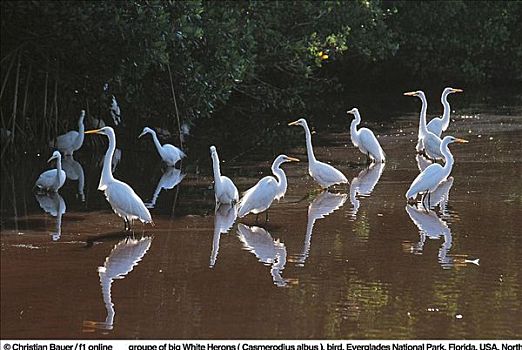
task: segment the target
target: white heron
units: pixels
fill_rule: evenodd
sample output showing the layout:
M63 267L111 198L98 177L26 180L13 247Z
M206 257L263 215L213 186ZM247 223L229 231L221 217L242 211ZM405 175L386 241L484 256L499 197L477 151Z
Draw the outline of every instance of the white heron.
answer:
M406 193L405 197L409 200L415 200L417 194L422 193L423 197L422 203L425 206L424 200L427 194L428 198L428 208L430 205L430 195L439 185L443 181L450 175L454 161L453 157L448 147L449 143L466 143L469 141L449 136L445 136L441 144L441 152L445 159L445 166L435 163L429 166L417 176Z
M383 163L385 160L385 154L377 139L374 134L370 129L366 128L361 128L357 131L357 126L360 124L361 120L360 114L357 108L353 108L346 113L355 115L355 119L351 122L350 131L351 139L354 146L359 148L360 151L367 156L368 160L371 161Z
M84 139L84 132L85 128L84 126L85 110L81 110L80 116L78 122L78 131L72 130L62 135L58 136L54 142L51 142L51 146L56 148L65 155L72 155L74 151L76 151L82 147Z
M231 179L225 176L221 175L220 168L220 163L216 148L215 146L210 146L210 152L212 160L213 165L213 169L215 188L215 197L216 203L227 204L233 204L239 200L239 196L238 191Z
M112 160L116 146L116 138L113 128L109 127L105 127L100 129L86 131L85 134L99 134L107 136L109 140L109 145L105 156L101 175L98 190L104 191L107 200L116 214L124 219L124 230L130 230L132 221L137 219L144 223L149 223L153 224L152 218L150 213L141 199L128 184L114 178L112 172Z
M250 213L258 214L268 209L276 198L278 200L285 195L287 187L287 181L285 173L280 167L282 163L293 161L299 162L299 159L290 157L285 155L279 155L274 161L271 167L274 176L267 176L262 178L255 186L244 192L243 196L238 204L238 215L240 218Z
M184 152L178 148L170 144L163 144L162 146L159 140L155 131L148 127L145 127L142 132L138 137L139 138L143 136L148 133L152 135L153 141L162 160L169 166L174 166L180 160L186 156Z
M436 117L431 120L427 125L427 129L436 135L436 136L441 137L442 132L446 131L449 125L450 121L450 117L451 109L447 98L449 94L462 92L464 90L450 87L446 87L443 91L441 98L441 102L443 106L443 115L440 117Z
M336 184L344 183L348 183L347 178L339 170L328 164L319 161L315 158L311 138L311 132L305 119L302 118L288 124L289 126L294 125L298 125L303 127L305 131L309 174L323 189L325 189Z
M427 129L426 123L426 119L427 101L424 92L419 90L420 91L407 92L403 94L406 96L415 96L421 99L422 105L420 115L419 127L418 136L418 141L416 147L417 152L420 152L424 149L426 155L430 158L435 160L444 159L444 156L441 152L441 139L435 134L431 132Z
M48 160L49 163L52 159L56 159L56 169L48 170L42 173L36 181L35 186L37 188L40 190L50 192L56 192L62 187L65 182L66 178L66 173L62 168L61 155L59 151L54 151L52 156Z

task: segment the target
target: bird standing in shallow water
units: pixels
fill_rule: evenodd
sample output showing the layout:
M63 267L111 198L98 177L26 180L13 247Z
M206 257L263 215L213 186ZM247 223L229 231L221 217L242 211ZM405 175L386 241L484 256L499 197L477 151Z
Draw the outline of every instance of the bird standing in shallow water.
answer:
M214 181L214 185L216 204L234 204L239 200L239 196L238 191L231 179L225 176L221 175L219 159L216 148L215 146L210 146L210 151L213 165Z
M114 178L112 172L112 160L116 145L116 139L114 131L111 127L106 127L99 129L86 131L85 134L93 134L93 133L105 135L109 138L109 145L105 156L101 175L98 190L104 191L107 200L116 214L123 218L124 222L124 230L130 230L132 221L137 219L144 223L149 223L153 224L152 218L150 213L141 199L128 184Z
M138 137L139 138L143 136L148 133L152 135L153 141L157 149L160 156L165 163L169 166L174 166L180 160L186 156L185 153L178 148L170 144L165 144L161 145L155 131L150 128L145 127L142 132Z
M72 130L62 135L58 136L54 142L51 142L51 146L56 148L65 155L73 155L73 152L76 151L82 147L84 139L84 126L85 110L81 110L80 116L78 122L78 131Z
M448 87L443 90L441 97L441 102L443 106L443 115L440 117L436 117L431 120L427 125L427 129L434 134L440 138L442 133L442 132L446 131L449 125L450 121L451 108L447 99L448 95L454 93L460 93L464 90Z
M370 129L366 128L361 128L358 130L355 128L361 123L361 118L359 112L357 108L354 108L347 112L349 114L353 114L356 118L351 122L350 133L352 142L354 146L359 148L360 151L368 157L368 161L371 162L371 161L383 163L385 160L385 154L377 139L374 134Z
M405 195L408 201L414 201L419 193L423 194L422 202L426 209L425 199L428 195L428 209L430 206L430 195L439 185L443 181L450 175L454 163L454 159L448 147L449 144L454 142L461 143L466 143L469 141L449 136L445 136L441 144L441 152L445 158L445 166L436 163L432 164L426 168L415 178Z
M271 168L272 171L275 176L267 176L263 178L254 186L245 192L238 204L238 217L243 217L250 213L258 214L267 210L275 199L279 200L281 198L285 195L287 187L287 181L285 173L279 166L285 162L299 161L299 159L286 156L287 155L279 155L274 161ZM266 219L268 219L268 213L266 213Z
M403 94L406 96L415 96L421 99L422 105L420 115L418 137L418 141L416 147L417 152L422 153L423 149L426 155L431 159L435 160L443 160L444 156L441 152L441 140L438 136L427 129L426 123L426 119L427 101L424 92L419 90L420 91L407 92Z
M331 165L316 160L313 150L311 139L311 132L305 119L302 118L298 120L290 123L287 125L298 125L303 127L305 131L308 160L309 175L324 189L325 189L336 184L344 183L348 183L348 181L342 173Z
M62 168L61 155L59 151L54 151L52 156L48 160L49 163L52 159L57 159L57 165L56 169L47 170L40 175L35 184L35 187L42 191L52 192L56 192L62 187L65 182L66 178L66 173Z

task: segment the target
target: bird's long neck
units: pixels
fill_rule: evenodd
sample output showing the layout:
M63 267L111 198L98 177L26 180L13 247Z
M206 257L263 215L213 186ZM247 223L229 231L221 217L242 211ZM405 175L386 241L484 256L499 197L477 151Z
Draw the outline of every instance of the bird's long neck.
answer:
M315 155L314 155L312 143L311 138L311 133L309 128L306 124L304 127L306 140L307 154L309 163L312 163L316 161ZM286 177L285 180L286 182Z
M56 170L57 168L55 180L56 185L58 185L60 182L60 176L62 171L62 167L61 156L60 156L56 158Z
M443 143L441 146L441 153L444 155L445 159L445 164L443 167L444 177L446 178L451 172L454 161L454 160L453 156L449 149L448 144L449 143Z
M159 154L162 155L163 153L163 149L161 143L160 143L158 138L155 132L153 131L148 132L152 135L153 141L157 149Z
M443 106L443 113L442 117L443 127L444 131L449 126L450 118L450 111L451 113L450 105L447 99L447 98L450 93L445 91L442 95L441 98L441 102Z
M360 120L360 115L357 111L355 114L355 119L351 122L350 131L352 142L357 145L358 145L359 141L359 133L356 127L360 124L361 118Z
M278 193L286 192L287 186L287 180L285 172L280 168L280 164L275 164L273 165L272 166L272 171L278 181Z
M112 174L112 160L116 147L116 141L114 136L109 136L109 144L108 149L105 155L104 160L101 178L100 179L100 183L99 188L106 184L115 180Z
M426 124L426 123L427 101L425 96L424 95L420 95L419 97L422 101L422 105L420 114L419 133L420 134L425 134L428 132Z
M216 152L212 154L213 169L214 179L216 186L222 185L221 184L221 178L220 169L219 158Z

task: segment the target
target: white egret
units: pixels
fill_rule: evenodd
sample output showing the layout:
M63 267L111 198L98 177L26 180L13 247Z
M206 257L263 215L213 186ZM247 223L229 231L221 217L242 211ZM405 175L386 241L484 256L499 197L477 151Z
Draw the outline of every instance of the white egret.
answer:
M51 142L51 146L56 148L66 155L72 155L74 151L76 151L82 147L84 139L84 126L85 110L81 110L81 111L78 123L78 131L72 130L62 135L58 136L54 142L55 143Z
M436 160L440 159L444 159L444 155L441 152L441 139L435 134L431 132L427 129L426 123L426 119L427 101L424 92L419 90L420 91L407 92L403 94L406 96L415 96L421 99L422 105L420 115L419 127L418 136L418 141L416 147L417 152L420 152L424 149L426 155L430 158Z
M359 148L360 151L367 156L368 160L371 161L383 163L385 160L385 154L377 139L374 134L370 129L366 128L361 128L358 130L355 128L360 124L361 120L360 114L357 108L353 108L346 113L355 115L355 119L351 122L350 131L351 139L354 146Z
M153 223L151 215L141 199L128 184L114 178L112 172L112 160L116 146L116 138L113 128L109 127L105 127L100 129L86 131L85 134L99 134L106 135L109 140L109 145L105 156L101 175L98 190L104 191L107 200L116 214L124 219L124 230L130 230L132 221L138 219L144 223Z
M288 124L289 125L298 125L303 127L305 131L308 160L308 167L310 176L324 189L336 184L344 183L348 183L347 179L339 170L328 164L316 160L313 150L311 139L311 132L305 119L302 118Z
M216 203L227 204L233 204L239 200L239 196L238 191L231 179L225 176L221 175L220 168L220 164L218 154L215 146L210 146L210 152L212 160L213 165L213 169L215 188L215 197Z
M162 146L157 136L155 131L150 128L145 127L142 132L138 137L139 138L143 136L148 133L152 135L153 141L157 149L159 154L164 162L169 166L174 166L178 161L186 156L184 152L178 148L170 144L163 144Z
M276 198L278 200L285 195L287 187L287 181L285 173L280 167L281 163L293 161L299 162L299 159L290 157L285 155L279 155L274 161L271 167L272 172L276 176L268 176L264 177L254 186L245 192L238 204L238 215L240 218L250 213L258 214L268 209Z
M441 144L441 152L445 158L445 166L435 163L429 166L417 176L406 193L406 198L409 200L415 200L417 194L422 193L424 197L422 201L425 207L424 200L427 194L428 198L428 208L430 205L430 195L439 185L443 181L450 175L454 161L453 157L448 147L449 144L454 142L461 143L467 143L468 141L450 136L445 136Z
M48 160L49 163L52 159L57 159L56 165L56 169L48 170L42 173L36 181L35 185L39 190L51 192L56 192L62 187L65 182L66 178L66 173L62 168L61 155L59 151L54 151L52 156Z
M450 87L446 87L443 91L441 98L441 102L443 106L443 115L440 117L436 117L431 120L427 125L427 129L431 132L435 134L436 136L441 137L442 132L446 131L449 125L450 121L450 117L451 109L447 98L449 94L463 92L463 90Z

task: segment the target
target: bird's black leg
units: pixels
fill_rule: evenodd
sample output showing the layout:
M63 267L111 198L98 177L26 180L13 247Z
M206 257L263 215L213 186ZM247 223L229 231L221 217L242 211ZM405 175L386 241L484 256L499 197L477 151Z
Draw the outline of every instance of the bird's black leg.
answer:
M257 214L256 215L255 224L258 224L259 213Z
M265 213L265 223L269 221L268 210L266 210Z
M431 208L431 192L428 192L428 207Z
M428 208L427 210L425 201L427 194L427 191L422 197L422 202L423 206L426 211L427 212L428 212Z

